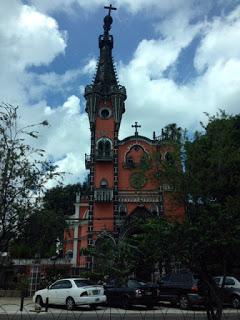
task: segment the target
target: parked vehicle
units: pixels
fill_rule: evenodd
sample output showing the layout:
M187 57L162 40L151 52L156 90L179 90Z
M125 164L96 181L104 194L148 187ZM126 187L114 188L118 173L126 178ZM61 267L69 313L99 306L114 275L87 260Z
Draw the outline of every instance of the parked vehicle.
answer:
M240 289L240 277L230 276L225 276L224 287L232 288L236 288ZM215 276L214 279L217 285L220 287L222 286L224 278L224 276Z
M139 281L135 279L129 279L125 283L120 285L113 281L109 283L104 286L105 290L105 294L107 297L107 303L110 305L119 305L124 308L128 308L133 305L144 305L149 308L153 308L157 304L159 296L158 295L158 286L151 283L147 283L143 281Z
M68 279L62 279L55 282L51 285L48 288L36 291L33 297L33 301L41 306L45 304L48 297L48 304L59 305L65 305L68 310L71 310L80 305L88 305L94 309L99 305L106 302L106 295L104 295L104 290L103 286L94 284L90 281L86 279L78 278L70 278Z
M172 273L165 276L160 280L159 285L159 295L160 293L159 301L167 301L174 305L178 305L182 309L186 309L192 306L200 305L204 304L204 299L201 295L199 291L199 276L192 273L188 271L179 271L181 272Z
M240 282L238 278L236 277L230 276L226 276L224 280L224 276L216 276L218 277L214 277L216 284L220 287L222 291L222 295L223 303L227 305L231 305L233 308L238 309L240 308Z

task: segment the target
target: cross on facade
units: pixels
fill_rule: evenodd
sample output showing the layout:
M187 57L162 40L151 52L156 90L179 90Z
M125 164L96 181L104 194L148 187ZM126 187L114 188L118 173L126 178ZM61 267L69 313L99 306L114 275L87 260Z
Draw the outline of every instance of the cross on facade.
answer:
M113 7L111 3L109 6L104 6L104 9L108 9L109 10L108 15L110 16L111 15L111 11L113 10L117 10L117 8Z
M138 125L138 122L135 122L135 125L132 125L133 128L135 128L135 136L139 135L138 134L138 133L137 129L141 127L141 125Z

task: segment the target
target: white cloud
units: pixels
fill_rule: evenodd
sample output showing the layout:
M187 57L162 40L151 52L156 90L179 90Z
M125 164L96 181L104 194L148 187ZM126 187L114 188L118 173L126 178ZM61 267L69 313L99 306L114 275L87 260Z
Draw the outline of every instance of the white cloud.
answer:
M68 70L62 74L58 74L52 71L47 73L39 74L31 72L27 74L25 83L28 88L28 97L34 101L41 100L44 95L49 92L61 94L65 96L69 94L72 90L73 83L78 80L78 79L83 73L81 69L74 69Z
M21 124L39 123L46 119L50 125L48 128L45 127L40 130L40 137L32 142L37 147L45 150L47 155L59 166L58 171L63 171L67 173L64 176L64 183L72 183L83 180L85 175L85 165L84 161L85 153L89 153L89 143L90 135L88 119L86 113L80 115L80 100L77 96L69 96L62 106L53 109L43 101L34 106L28 107L20 107L19 111L21 116Z
M89 1L85 0L50 0L52 1L46 0L32 0L29 2L38 8L38 9L43 11L45 12L49 12L57 10L73 13L74 13L74 9L76 9L76 5L80 5L81 9L91 10L95 10L98 6L102 5L103 6L107 4L102 0L93 0Z
M72 115L70 116L78 114L80 109L80 99L77 97L73 95L69 97L65 103L64 101L63 108L65 111L66 109L67 114Z
M192 8L195 2L179 0L168 1L151 0L147 2L142 0L118 0L113 5L124 7L130 12L135 13L143 9L150 15L157 14L162 17L159 23L153 18L157 38L141 39L128 65L119 63L119 72L120 83L126 86L128 96L125 113L122 121L121 138L134 133L131 124L138 120L142 126L139 133L151 137L153 129L158 134L163 126L171 122L175 122L182 126L195 130L205 111L215 113L219 107L233 113L239 112L240 80L240 51L238 43L240 43L240 7L226 16L215 17L212 21L192 22L193 17L199 16L200 7ZM36 145L46 150L48 155L54 158L60 170L72 173L65 176L64 183L75 182L83 179L85 173L84 162L84 154L89 152L90 134L87 114L79 111L84 110L84 102L76 95L72 94L72 84L78 82L79 93L85 91L79 77L94 73L96 59L90 59L82 69L68 70L60 75L53 71L42 74L27 71L29 66L49 65L59 55L64 54L67 43L65 33L59 30L57 22L45 12L53 10L68 10L78 2L82 8L95 10L98 5L104 6L106 1L64 0L31 0L37 7L22 5L20 0L10 0L0 3L2 15L0 22L0 61L1 65L0 82L1 100L25 106L20 108L23 123L36 123L47 119L52 126L42 131L39 139L35 141ZM194 58L194 65L199 73L197 77L181 85L165 71L176 70L183 50L188 48L192 41L201 32L202 37ZM65 99L54 109L45 99L47 91L64 94ZM33 98L39 102L34 105L30 105ZM202 1L205 5L209 1Z
M55 162L59 167L59 171L64 171L67 173L64 178L64 183L72 183L80 180L82 181L84 177L85 167L84 159L85 153L89 153L89 143L90 135L88 119L86 113L80 115L80 101L78 97L74 96L70 96L62 106L52 110L52 113L47 118L51 126L48 131L48 136L44 135L41 142L44 148L49 155L53 155L57 161Z
M142 126L139 133L151 137L153 129L160 133L162 127L170 122L174 122L193 131L199 128L199 120L205 120L203 112L215 113L220 107L231 113L239 113L240 79L240 73L239 26L240 22L239 7L228 15L216 18L210 22L192 26L184 21L175 33L176 28L164 22L165 26L162 30L164 37L157 40L143 40L139 45L130 63L126 65L120 65L120 82L127 87L128 99L126 103L126 112L123 118L121 132L121 138L134 133L131 124L135 121L140 121ZM166 76L163 71L170 67L176 66L182 49L187 47L199 30L203 31L202 40L195 56L195 66L202 71L196 78L192 78L183 85ZM209 68L204 69L205 65Z
M54 19L39 12L32 7L24 5L19 1L9 0L10 1L0 3L1 16L0 23L0 38L1 42L0 51L1 70L0 77L0 92L1 100L15 104L26 104L28 101L27 92L29 89L29 75L26 68L33 65L38 66L44 64L48 64L53 61L56 56L64 52L66 45L65 33L59 31L57 23Z
M8 53L4 59L9 61L21 70L28 66L33 65L49 64L58 54L64 52L66 46L64 34L59 31L56 21L52 18L45 15L37 11L34 8L24 5L18 11L17 17L13 14L6 26L1 28L2 41L1 46L3 53Z
M95 70L96 70L97 60L92 58L92 59L89 60L85 66L84 65L82 72L83 70L83 74L87 74L91 75L94 74Z
M201 6L197 0L167 0L169 1L161 0L115 0L112 6L116 6L118 8L123 8L128 11L134 14L142 10L144 10L152 14L164 15L166 13L177 9L177 10L188 7L190 8L196 5ZM92 1L84 0L50 0L52 1L44 0L31 0L30 2L34 5L41 10L46 11L63 10L72 13L76 10L77 5L82 9L86 11L92 11L97 9L101 6L102 7L106 6L106 1L102 0L90 0ZM209 5L209 1L204 0L201 5L207 6ZM153 12L153 8L159 10ZM210 2L214 2L216 0L210 0Z
M195 59L195 66L200 73L203 69L221 61L227 62L230 59L239 59L240 57L240 5L231 13L225 17L216 17L212 22L207 24L203 36L202 40L197 52Z
M41 130L39 139L32 141L35 146L46 150L48 156L56 160L62 170L69 172L73 172L73 175L67 174L65 178L65 183L72 182L83 178L84 174L84 153L89 152L88 147L88 123L86 114L80 114L80 99L74 95L69 95L65 102L61 105L54 109L43 99L45 92L49 90L55 91L65 90L65 95L67 94L69 84L84 72L81 70L69 70L61 75L51 72L40 75L31 71L30 73L27 67L32 66L48 65L59 55L64 53L66 46L66 34L59 30L56 20L49 16L40 12L33 7L22 5L20 1L9 0L0 2L0 10L1 14L0 25L0 38L1 42L0 53L1 72L0 75L0 99L5 102L19 105L20 125L25 125L40 122L47 119L50 124L50 128L45 128ZM33 98L39 101L35 106L30 103Z

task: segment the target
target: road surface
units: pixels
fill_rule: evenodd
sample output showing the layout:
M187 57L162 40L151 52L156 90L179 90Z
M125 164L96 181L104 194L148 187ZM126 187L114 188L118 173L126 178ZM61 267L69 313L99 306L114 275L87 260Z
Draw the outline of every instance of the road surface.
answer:
M64 308L54 307L50 307L46 313L43 307L40 312L36 312L35 307L31 299L25 299L22 312L20 309L20 299L14 298L0 298L0 320L207 320L206 312L203 310L186 310L182 311L177 308L172 308L168 305L160 305L151 310L147 310L144 306L137 306L127 310L119 308L100 307L95 311L91 310L86 306L73 311L68 311ZM225 308L222 319L225 320L240 320L240 310L236 310Z

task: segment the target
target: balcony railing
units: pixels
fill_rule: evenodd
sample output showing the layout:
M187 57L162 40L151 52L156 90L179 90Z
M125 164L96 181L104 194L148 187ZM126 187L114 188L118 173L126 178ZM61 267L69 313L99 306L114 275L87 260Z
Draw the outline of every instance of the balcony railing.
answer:
M97 149L96 151L96 160L99 161L112 161L113 159L113 153L112 151L106 152L108 153L104 152L99 152Z
M113 199L113 190L111 189L99 188L94 191L94 200L97 202L111 202Z

